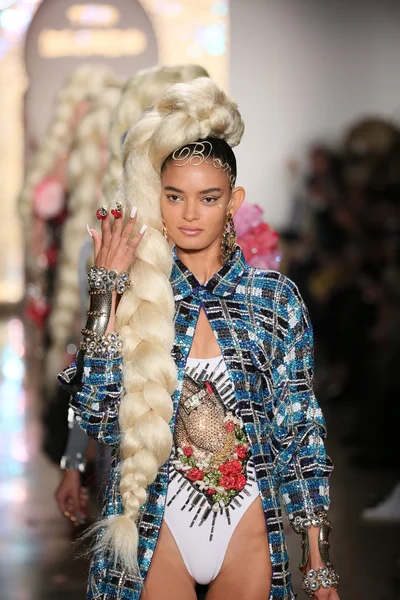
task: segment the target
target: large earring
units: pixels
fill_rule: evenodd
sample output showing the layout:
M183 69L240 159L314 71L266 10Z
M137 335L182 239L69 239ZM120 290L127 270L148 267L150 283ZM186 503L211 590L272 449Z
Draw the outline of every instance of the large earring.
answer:
M233 251L236 244L236 232L234 223L232 215L228 212L226 219L222 238L221 249L222 260L224 264L229 261L231 257Z
M163 227L162 232L164 237L168 242L168 231L165 225L165 223L163 219Z

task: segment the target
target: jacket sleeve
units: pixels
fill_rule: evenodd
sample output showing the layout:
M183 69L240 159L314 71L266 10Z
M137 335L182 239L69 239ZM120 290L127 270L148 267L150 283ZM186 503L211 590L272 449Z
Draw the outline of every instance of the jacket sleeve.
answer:
M89 443L89 439L84 430L79 427L75 417L74 411L70 407L68 414L68 420L69 428L67 445L64 454L61 459L60 468L64 470L77 470L84 473L86 466L86 454Z
M94 357L88 358L79 350L75 362L61 372L58 376L59 384L66 389L70 395L70 404L75 413L77 422L88 435L102 443L110 445L115 445L119 443L120 433L118 419L119 406L122 393L122 357L112 358Z
M313 520L318 524L317 518L320 513L326 514L330 505L329 488L329 478L333 468L332 463L326 452L324 442L326 435L326 427L324 418L313 390L314 359L313 332L308 311L296 286L290 281L290 292L287 298L287 318L288 328L284 346L284 362L286 374L285 413L286 426L290 442L284 446L291 449L287 462L282 461L282 467L279 473L279 483L280 491L292 528L299 532Z

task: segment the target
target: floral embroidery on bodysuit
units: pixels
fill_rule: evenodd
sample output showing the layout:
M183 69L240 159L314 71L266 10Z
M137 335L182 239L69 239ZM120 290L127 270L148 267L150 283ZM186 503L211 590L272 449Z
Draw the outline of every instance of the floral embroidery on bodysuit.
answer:
M202 512L199 525L201 526L213 512L210 540L212 539L216 517L224 512L230 523L230 508L241 505L240 501L244 493L249 494L245 487L253 478L247 475L247 466L250 456L249 445L245 434L242 419L235 413L236 404L233 385L226 370L218 373L223 358L211 372L199 362L195 367L188 368L184 378L174 434L174 444L170 464L170 480L180 477L180 485L178 490L168 503L168 507L181 492L185 491L186 501L182 508L190 511L197 508L191 526L197 521Z

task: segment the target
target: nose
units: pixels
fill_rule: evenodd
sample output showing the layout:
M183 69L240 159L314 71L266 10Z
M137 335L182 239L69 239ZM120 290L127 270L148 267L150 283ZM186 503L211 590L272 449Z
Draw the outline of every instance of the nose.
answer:
M198 216L197 209L197 205L196 201L194 201L188 200L188 201L184 203L184 207L182 215L183 219L184 219L189 222L195 221L199 218Z

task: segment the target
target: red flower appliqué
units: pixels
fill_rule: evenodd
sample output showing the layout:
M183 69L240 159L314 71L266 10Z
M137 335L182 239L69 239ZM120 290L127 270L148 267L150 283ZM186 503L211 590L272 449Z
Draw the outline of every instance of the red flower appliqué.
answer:
M229 421L225 424L225 427L226 431L230 432L234 431L235 427L235 424L233 422Z
M247 481L245 476L241 473L237 475L235 479L235 484L234 489L238 490L242 490L245 486Z
M193 448L189 446L185 446L183 449L183 451L186 457L191 457L193 454Z
M204 472L197 468L191 468L187 473L188 478L192 481L196 481L201 480L204 478Z
M214 488L209 488L206 493L210 496L215 494L216 493L216 489Z
M244 460L246 458L247 454L247 448L246 448L243 446L237 446L235 450L238 456L239 461L240 460Z
M219 466L218 468L220 472L224 475L235 475L241 472L242 470L242 464L237 460L233 460Z
M236 479L234 475L225 475L221 477L220 482L219 482L222 487L227 490L235 489Z

